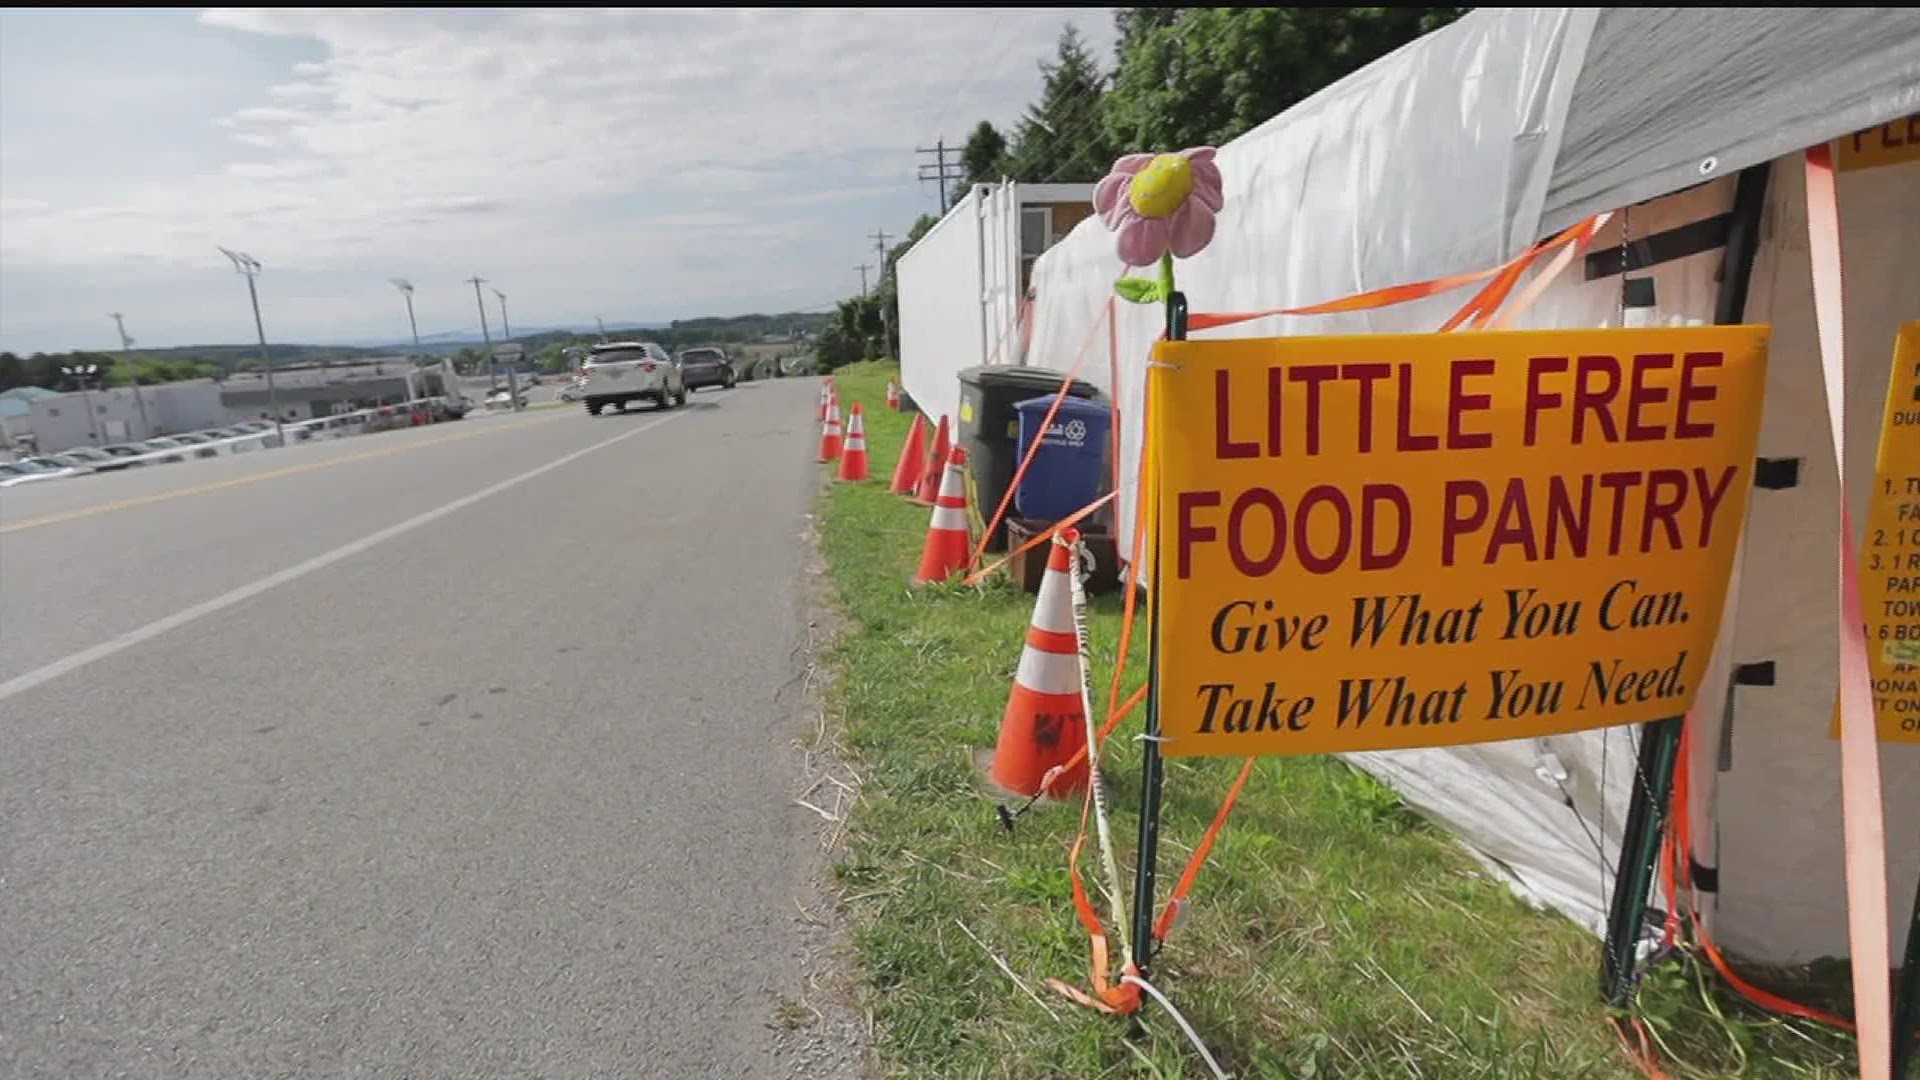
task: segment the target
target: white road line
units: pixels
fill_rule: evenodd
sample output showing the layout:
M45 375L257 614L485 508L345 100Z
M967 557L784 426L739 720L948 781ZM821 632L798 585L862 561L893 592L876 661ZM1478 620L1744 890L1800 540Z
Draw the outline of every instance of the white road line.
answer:
M381 530L86 649L0 683L0 702L85 666L325 568L570 463L582 457L645 432L689 413L681 410L592 445Z

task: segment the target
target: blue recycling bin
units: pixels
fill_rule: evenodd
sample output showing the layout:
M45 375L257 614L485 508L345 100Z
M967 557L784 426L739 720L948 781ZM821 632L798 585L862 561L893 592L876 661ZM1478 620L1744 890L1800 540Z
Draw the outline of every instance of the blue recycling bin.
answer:
M1020 401L1013 406L1019 422L1018 452L1022 461L1038 438L1042 446L1015 493L1014 507L1020 516L1049 522L1059 520L1085 507L1103 494L1108 486L1111 416L1109 403L1066 397L1043 439L1039 430L1053 401L1053 394Z

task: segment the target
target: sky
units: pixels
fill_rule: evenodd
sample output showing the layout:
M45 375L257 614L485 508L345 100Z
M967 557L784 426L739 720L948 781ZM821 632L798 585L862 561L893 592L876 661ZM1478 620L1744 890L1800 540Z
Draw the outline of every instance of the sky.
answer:
M498 330L498 289L516 325L580 325L817 308L859 291L858 263L875 263L874 230L896 237L939 203L933 183L919 183L915 147L959 143L982 117L1008 130L1040 89L1039 65L1071 20L1097 55L1111 57L1115 34L1109 9L919 10L82 10L0 11L0 351L115 348L114 311L143 348L253 340L245 284L216 246L248 252L265 265L257 283L270 342L404 341L407 313L391 278L411 280L422 335L479 329L471 276L485 277L489 323Z

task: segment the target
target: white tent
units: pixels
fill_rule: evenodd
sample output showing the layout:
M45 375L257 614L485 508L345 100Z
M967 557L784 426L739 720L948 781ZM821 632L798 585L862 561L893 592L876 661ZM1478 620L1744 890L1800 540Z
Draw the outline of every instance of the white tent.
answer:
M1652 319L1664 324L1712 322L1743 267L1728 235L1758 236L1744 304L1717 314L1774 327L1760 456L1799 459L1796 486L1756 492L1690 759L1694 850L1702 907L1716 941L1735 962L1785 966L1848 953L1837 744L1827 736L1836 687L1836 477L1812 317L1800 151L1808 146L1920 112L1920 12L1824 8L1767 10L1483 9L1382 59L1220 149L1227 199L1213 245L1177 270L1194 311L1268 310L1494 266L1575 221L1625 208L1519 321L1531 328L1619 326L1623 225L1636 269L1656 282ZM1634 732L1616 731L1443 749L1352 756L1449 829L1520 893L1601 931L1634 773ZM1847 270L1848 454L1855 463L1873 461L1896 326L1920 314L1920 162L1839 175ZM1064 368L1095 332L1121 268L1104 225L1090 219L1041 259L1035 271L1033 341L1026 362ZM1882 747L1896 956L1919 869L1920 745ZM1146 356L1161 327L1157 308L1117 303L1117 388L1102 341L1083 373L1121 400L1123 462L1137 461ZM1433 331L1468 298L1465 290L1395 307L1333 316L1267 318L1211 334L1248 336ZM1847 495L1861 522L1872 468L1855 466ZM1129 467L1121 501L1122 536L1130 531L1136 496Z

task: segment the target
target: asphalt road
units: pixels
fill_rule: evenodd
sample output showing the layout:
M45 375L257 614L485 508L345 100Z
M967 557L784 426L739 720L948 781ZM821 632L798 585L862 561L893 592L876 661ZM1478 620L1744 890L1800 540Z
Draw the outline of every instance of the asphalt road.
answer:
M792 804L800 774L803 532L815 482L812 379L699 393L684 410L590 417L571 407L10 489L0 495L0 1074L9 1077L760 1077L774 1075L773 1009L797 987L795 902L818 874L818 818Z

